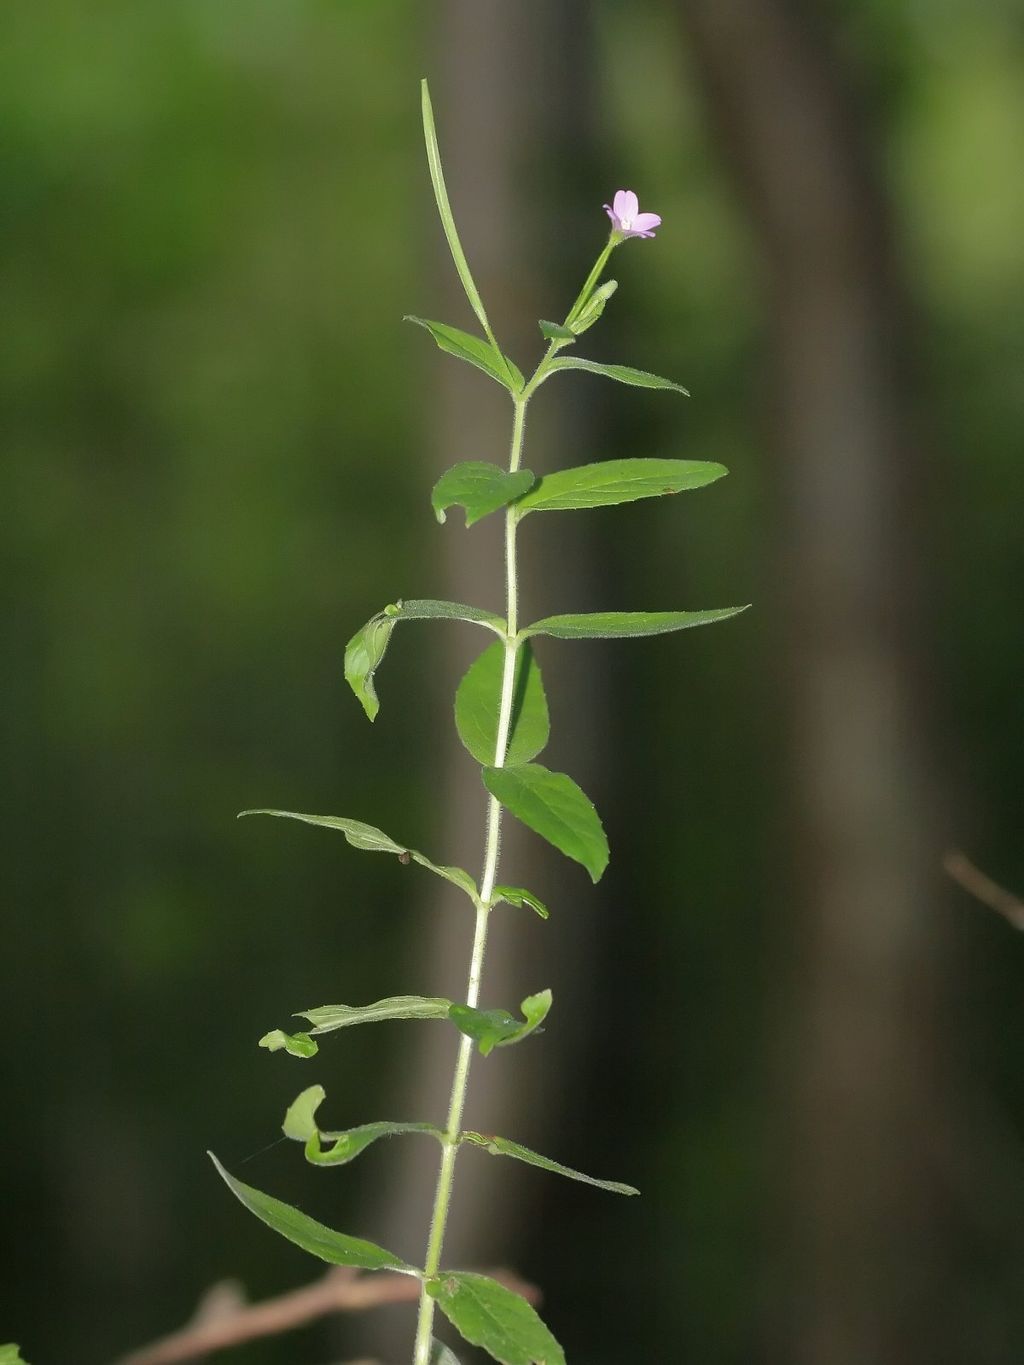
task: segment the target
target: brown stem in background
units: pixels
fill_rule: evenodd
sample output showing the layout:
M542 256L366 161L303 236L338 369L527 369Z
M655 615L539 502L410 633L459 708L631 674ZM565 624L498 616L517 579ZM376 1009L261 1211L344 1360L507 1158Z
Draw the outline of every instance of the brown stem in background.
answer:
M787 980L773 1004L779 1055L778 1159L788 1187L773 1212L778 1280L764 1295L771 1308L769 1355L794 1365L934 1364L949 1357L948 1222L933 1152L949 1094L947 1071L953 1054L943 976L946 949L937 861L944 819L930 711L933 672L921 640L929 602L927 546L921 523L930 464L919 449L905 265L855 68L832 7L809 0L678 0L677 13L715 132L761 256L766 293L769 412L767 438L785 523L777 554L775 599L763 603L790 632L780 643L786 704L794 916L777 927L788 941L779 965Z
M943 868L952 879L977 900L1000 915L1018 930L1024 930L1024 902L980 871L962 851L954 849L948 851L943 858Z
M331 1268L318 1282L255 1304L246 1304L241 1289L230 1283L216 1286L203 1297L194 1319L183 1328L122 1358L116 1365L175 1365L179 1362L197 1360L209 1354L258 1339L283 1333L335 1313L360 1311L386 1305L417 1301L420 1281L410 1276L379 1272L363 1275L350 1268ZM488 1272L494 1279L536 1304L540 1292L505 1269ZM352 1365L377 1365L367 1360Z

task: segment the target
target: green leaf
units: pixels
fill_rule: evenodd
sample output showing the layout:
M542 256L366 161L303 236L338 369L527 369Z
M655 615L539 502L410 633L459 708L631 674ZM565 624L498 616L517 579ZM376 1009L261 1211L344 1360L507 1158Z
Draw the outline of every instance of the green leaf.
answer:
M469 668L459 685L455 701L455 718L459 736L469 753L481 764L490 765L495 760L500 699L505 661L505 646L499 642L488 647ZM540 671L530 647L526 645L518 650L510 728L505 762L511 765L527 762L545 748L550 732L549 712Z
M379 702L374 685L374 674L382 661L394 627L395 621L381 613L374 617L350 639L346 647L344 658L344 677L361 703L368 718L373 722L379 710Z
M314 1085L302 1091L286 1112L282 1125L282 1130L285 1136L291 1139L305 1142L318 1131L314 1113L327 1095L322 1085Z
M545 320L539 320L538 325L543 337L547 340L557 340L572 343L576 338L576 332L568 326Z
M525 1021L502 1009L481 1010L462 1004L452 1004L448 1012L450 1018L462 1032L476 1041L482 1055L487 1056L496 1046L509 1046L519 1042L535 1030L551 1010L552 996L549 989L524 999L521 1005Z
M595 324L601 316L607 303L618 287L618 282L612 279L607 281L593 292L578 314L572 321L570 325L573 332L578 335L583 333Z
M368 1241L339 1233L317 1222L298 1210L237 1180L228 1173L213 1153L208 1153L222 1178L241 1203L270 1228L309 1253L330 1264L372 1270L389 1269L416 1276L420 1273L389 1251Z
M414 862L459 887L476 903L478 896L477 886L471 875L461 868L435 864L418 851L398 844L377 827L342 817L326 816L272 809L261 808L240 812L238 818L254 815L266 815L295 820L340 831L344 834L348 843L361 850L394 854L404 863Z
M452 257L469 303L487 335L493 339L493 334L480 296L473 279L459 238L446 188L440 156L428 83L424 78L421 83L421 96L422 118L429 171L439 215Z
M503 618L478 608L446 601L422 600L392 604L376 615L350 639L346 647L344 659L344 676L372 723L379 711L380 705L373 679L384 657L395 625L399 620L424 619L448 619L463 620L483 625L501 635L505 634L506 624Z
M633 638L662 634L721 621L747 610L748 604L742 606L703 611L659 612L617 612L559 615L542 619L525 628L521 633L524 638L536 635L544 635L562 639Z
M546 905L532 893L524 888L499 885L494 887L491 899L491 905L506 903L517 908L530 907L541 918L545 920L549 919L550 913Z
M0 1365L27 1365L20 1354L20 1348L15 1344L5 1344L0 1346ZM439 1357L438 1365L444 1365L443 1359Z
M650 458L637 458L607 461L558 471L543 477L515 505L520 517L534 511L568 510L614 505L696 489L712 483L727 473L725 467L718 463Z
M407 314L404 319L420 326L429 332L441 350L469 363L494 379L515 396L523 387L525 380L518 368L490 342L475 336L451 325Z
M385 615L396 619L411 620L443 619L463 621L484 626L502 636L507 632L504 618L486 610L468 605L443 600L419 599L415 600L400 601L385 608Z
M265 1034L259 1041L258 1045L272 1052L284 1049L291 1055L302 1058L309 1058L316 1055L319 1049L317 1044L308 1033L302 1032L290 1035L279 1029L275 1029Z
M485 1350L500 1365L565 1365L565 1356L560 1346L533 1308L519 1295L486 1276L465 1272L444 1273L426 1281L425 1288L466 1341Z
M632 1186L618 1182L596 1179L552 1160L508 1139L465 1130L460 1136L460 1142L467 1141L486 1150L493 1155L504 1155L551 1172L607 1191L628 1195L638 1195L639 1191Z
M510 503L530 489L537 477L527 469L510 473L497 465L481 462L463 462L448 470L435 485L432 494L432 504L438 521L444 524L446 509L454 505L462 506L465 510L467 527Z
M459 1361L448 1347L436 1339L432 1339L432 1345L429 1365L460 1365Z
M577 369L603 376L624 384L639 387L674 391L686 396L690 396L687 390L681 385L645 371L625 366L612 364L603 364L576 357L568 357L551 361L550 371Z
M313 1034L322 1034L342 1028L360 1024L400 1019L442 1019L447 1017L452 1002L446 999L417 996L400 996L383 999L361 1007L342 1005L330 1005L297 1012L298 1017L306 1019L313 1025Z
M567 775L553 772L537 764L525 764L512 768L484 768L482 776L486 787L513 815L569 857L581 863L596 883L605 869L609 856L607 840L599 817L593 805L582 791Z
M408 1124L387 1122L371 1123L340 1132L320 1131L315 1118L316 1111L325 1098L323 1086L313 1086L302 1092L288 1109L282 1127L285 1137L305 1143L305 1158L312 1164L326 1166L347 1164L374 1142L383 1137L411 1133L427 1133L440 1139L443 1135L434 1125L423 1123ZM325 1149L324 1142L333 1144Z

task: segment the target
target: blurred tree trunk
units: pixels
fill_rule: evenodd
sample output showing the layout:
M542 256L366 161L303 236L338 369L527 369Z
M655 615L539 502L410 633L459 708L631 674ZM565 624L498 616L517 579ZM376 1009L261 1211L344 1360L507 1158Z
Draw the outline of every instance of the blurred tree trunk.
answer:
M588 20L586 0L528 0L510 7L495 0L446 0L435 14L432 93L450 197L470 264L500 341L528 371L542 350L536 320L568 307L591 262L572 251L572 261L538 204L585 172L590 102L584 89ZM473 1066L466 1125L543 1144L549 1093L555 1090L577 1041L567 996L577 990L594 933L584 942L579 917L556 917L543 926L522 911L493 916L482 1004L515 1008L524 995L551 985L559 999L560 1028L546 1031L543 1047L521 1048ZM432 403L423 450L425 490L448 466L466 458L507 464L512 412L506 396L474 370L431 352L428 358ZM460 1160L445 1257L459 1263L510 1263L531 1209L514 1163L473 1159ZM452 692L462 673L487 642L454 627L446 631L445 685L428 699L446 738L437 843L445 859L478 872L483 853L486 800L477 766L463 751L449 722ZM568 519L555 536L522 536L524 618L582 603L591 559L583 519ZM463 998L473 928L465 902L441 885L423 912L410 962L424 990ZM423 1144L395 1146L385 1209L373 1217L385 1243L419 1260L425 1244L437 1169L436 1152ZM492 518L467 532L457 511L437 533L446 561L447 596L504 609L504 569L500 518ZM573 650L545 654L542 663L556 731L560 732L559 757L585 784L599 782L592 754L582 743L600 706L601 686L579 686ZM394 1110L444 1122L457 1044L451 1030L413 1030L395 1088ZM502 841L502 875L518 884L540 887L558 905L567 875L564 863L506 816ZM524 465L539 471L560 463L568 406L553 387L529 408ZM435 218L425 169L420 193L431 254L444 299L439 317L476 331ZM401 1359L408 1348L408 1322L397 1312L374 1324L374 1349L385 1359ZM583 413L572 413L574 450L585 435ZM553 211L563 221L573 213L564 193ZM600 223L592 235L595 256L603 237ZM567 51L577 54L574 66L561 65Z
M944 1041L937 1001L943 925L936 867L941 843L919 640L923 601L916 508L921 502L922 461L914 435L906 314L889 204L867 153L862 110L819 14L798 0L680 0L678 11L712 119L763 254L769 289L771 337L771 430L786 512L779 568L792 635L786 646L797 917L793 973L785 1006L787 1205L777 1210L774 1244L784 1244L772 1357L792 1365L905 1365L942 1360L943 1254L934 1155Z

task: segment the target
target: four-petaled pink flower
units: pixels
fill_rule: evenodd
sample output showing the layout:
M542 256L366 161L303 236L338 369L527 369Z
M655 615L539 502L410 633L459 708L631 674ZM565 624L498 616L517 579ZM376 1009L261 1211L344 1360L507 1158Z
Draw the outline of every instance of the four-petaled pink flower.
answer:
M614 230L624 237L635 237L651 238L655 235L653 230L661 225L661 217L654 213L640 213L637 195L633 191L620 189L615 193L611 207L607 203L603 206L612 222Z

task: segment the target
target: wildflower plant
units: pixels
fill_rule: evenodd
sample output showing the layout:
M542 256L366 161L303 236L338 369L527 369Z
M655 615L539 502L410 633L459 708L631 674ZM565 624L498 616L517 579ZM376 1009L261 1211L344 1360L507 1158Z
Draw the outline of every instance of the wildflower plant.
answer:
M619 1194L637 1194L630 1185L590 1177L506 1138L464 1130L462 1124L472 1059L521 1042L545 1020L553 1002L549 989L523 999L519 1013L480 1005L489 918L501 906L528 908L545 920L549 910L532 890L498 881L501 824L506 811L583 867L597 883L608 862L610 848L594 805L572 779L535 762L549 738L549 711L533 641L542 638L565 641L657 635L726 619L744 608L703 611L624 611L554 615L523 625L519 618L517 530L525 516L624 503L704 487L727 473L721 464L658 458L615 459L538 475L522 465L528 403L543 384L567 371L583 370L626 385L686 394L680 385L638 369L579 358L573 347L598 322L617 285L601 279L614 250L631 237L653 238L661 219L640 211L635 193L620 189L605 208L613 225L606 243L564 321L538 323L547 348L528 379L499 346L463 251L447 195L426 82L422 83L422 110L428 162L438 212L462 286L484 335L474 335L445 323L412 316L442 350L475 367L506 390L513 406L508 466L479 462L459 463L440 476L431 493L434 513L442 524L451 507L462 508L467 526L499 513L505 529L505 613L458 602L414 599L389 604L352 637L345 652L345 677L371 722L380 711L375 679L396 626L410 620L469 621L494 637L462 678L455 697L455 724L463 745L480 765L486 811L483 868L479 884L466 870L434 862L423 853L356 819L267 809L242 813L283 817L339 832L356 849L393 856L444 879L466 896L475 924L465 1001L405 994L362 1005L326 1005L298 1012L310 1027L291 1034L276 1028L259 1040L262 1047L304 1059L316 1056L322 1036L356 1025L392 1019L443 1021L461 1034L445 1123L376 1121L346 1131L328 1131L319 1124L324 1087L312 1084L289 1106L282 1125L286 1137L302 1144L307 1161L318 1167L344 1166L382 1136L427 1135L440 1145L439 1171L424 1264L415 1266L377 1244L326 1227L304 1213L238 1180L212 1158L231 1191L258 1219L320 1260L335 1265L398 1272L421 1282L413 1365L459 1365L455 1355L433 1335L438 1309L464 1338L504 1365L565 1365L564 1351L529 1303L493 1278L444 1265L443 1250L457 1158L466 1147L513 1159Z

